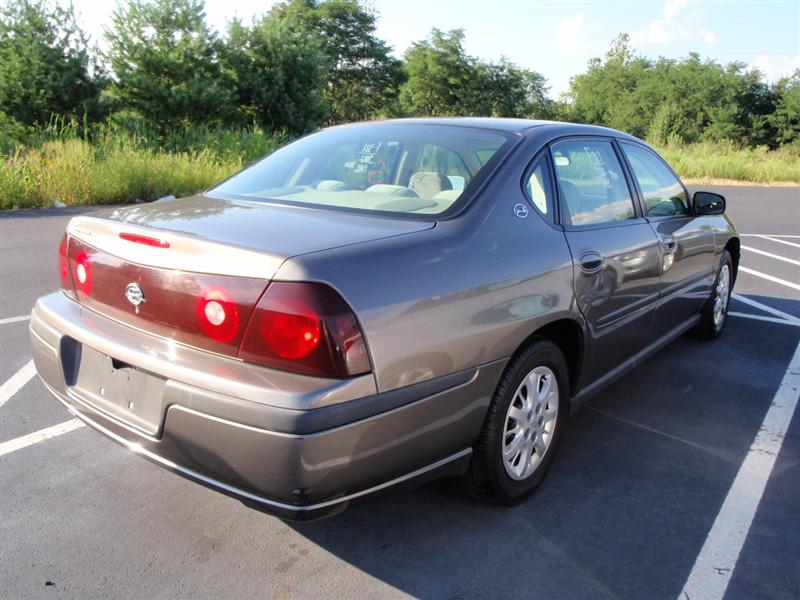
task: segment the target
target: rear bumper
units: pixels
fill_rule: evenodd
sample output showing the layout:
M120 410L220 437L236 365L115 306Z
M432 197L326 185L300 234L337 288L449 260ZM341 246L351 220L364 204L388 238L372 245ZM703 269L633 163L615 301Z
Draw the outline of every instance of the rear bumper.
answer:
M48 389L77 417L123 446L169 470L278 516L296 519L313 519L342 510L353 500L394 485L464 471L504 361L377 395L371 374L343 382L288 374L175 345L164 339L139 332L90 311L59 293L40 299L31 316L31 339L35 366ZM159 397L142 398L143 403L151 402L152 428L144 427L122 409L107 411L74 382L91 349L152 374L161 384Z

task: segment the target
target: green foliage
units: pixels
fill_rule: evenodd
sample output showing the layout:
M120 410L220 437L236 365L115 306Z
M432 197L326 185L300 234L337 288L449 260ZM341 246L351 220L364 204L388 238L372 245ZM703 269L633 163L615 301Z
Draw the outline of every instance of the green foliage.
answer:
M586 72L572 78L569 93L557 103L548 99L545 77L507 61L487 62L466 54L464 31L432 31L428 38L412 44L401 61L391 56L389 46L375 35L375 17L353 0L285 0L247 26L235 20L222 39L206 25L202 0L132 0L118 6L106 35L109 45L106 57L114 77L106 77L69 7L51 4L55 0L14 0L0 6L0 208L52 205L55 199L73 205L153 199L168 194L183 195L199 191L294 136L326 124L398 115L531 117L596 123L627 131L657 144L681 175L762 182L800 182L800 71L768 87L761 74L735 62L724 66L692 54L681 60L644 58L633 51L626 35L619 36L604 57L590 60Z
M767 117L770 125L774 130L775 140L778 144L795 144L800 143L800 70L796 70L792 76L781 79L774 87L773 91L776 97L774 113Z
M239 122L254 122L273 130L285 130L295 133L304 133L317 127L326 116L327 105L323 97L325 56L314 38L306 33L292 31L284 22L273 15L267 15L248 28L237 21L230 24L224 62L235 77L234 84Z
M614 42L603 60L597 58L590 61L587 72L573 77L567 99L571 101L566 113L572 119L617 128L641 137L647 136L660 143L674 137L688 143L706 140L733 140L750 145L769 144L773 138L768 116L774 110L772 93L758 72L747 71L742 63L732 63L724 67L713 61L703 61L694 53L682 60L660 58L655 61L636 55L630 47L628 35L621 35Z
M745 149L730 141L722 142L704 142L688 145L678 143L674 141L666 145L657 147L664 157L682 177L700 181L719 179L749 182L764 184L783 182L800 185L800 146L785 146L775 150L771 150L764 146Z
M429 39L413 44L404 57L407 80L401 87L400 104L405 113L412 115L429 116L487 116L524 117L549 115L551 107L546 95L545 77L536 72L519 68L505 58L498 63L485 63L465 54L463 30L453 30L448 33L433 29Z
M506 117L549 118L552 114L552 104L546 95L548 88L544 76L537 72L517 67L504 57L497 63L478 63L479 100L483 102L478 114L496 117Z
M119 6L112 15L112 27L105 33L109 48L106 56L115 74L108 91L117 108L137 114L163 130L183 124L216 123L231 120L234 107L234 98L229 76L221 67L218 56L222 46L215 33L206 26L202 0L132 0Z
M236 172L245 164L276 148L285 138L266 134L260 129L213 129L204 127L176 129L164 138L156 129L131 133L104 126L94 131L91 142L79 136L75 124L64 124L59 128L54 126L41 131L36 147L21 147L12 155L0 162L0 209L51 206L56 199L71 206L152 200L168 195L183 196L198 192Z
M404 56L404 64L407 80L401 87L400 96L401 108L408 114L422 116L475 115L475 82L477 78L477 67L475 59L467 55L463 46L464 38L464 31L459 29L446 33L434 28L427 40L414 43Z
M294 31L313 37L324 54L324 70L327 74L324 85L324 96L329 106L331 122L337 123L364 120L378 116L391 116L396 110L396 102L402 78L401 62L390 55L390 46L375 36L376 20L374 15L364 10L356 0L290 0L274 8L272 13Z
M99 91L103 81L101 76L93 76L99 69L89 53L87 37L77 26L71 6L52 6L44 0L16 0L0 7L0 112L4 113L3 126L7 125L7 118L28 126L47 124L53 114L80 118L84 115L97 116Z

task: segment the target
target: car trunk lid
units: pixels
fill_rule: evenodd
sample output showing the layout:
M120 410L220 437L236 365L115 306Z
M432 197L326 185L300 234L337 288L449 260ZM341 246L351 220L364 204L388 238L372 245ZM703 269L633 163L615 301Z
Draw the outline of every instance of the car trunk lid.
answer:
M145 331L221 354L236 356L246 327L255 307L278 268L289 257L421 230L433 227L431 222L403 221L328 211L197 197L114 209L72 219L67 230L69 237L66 251L69 273L65 288L71 286L78 301L95 311Z

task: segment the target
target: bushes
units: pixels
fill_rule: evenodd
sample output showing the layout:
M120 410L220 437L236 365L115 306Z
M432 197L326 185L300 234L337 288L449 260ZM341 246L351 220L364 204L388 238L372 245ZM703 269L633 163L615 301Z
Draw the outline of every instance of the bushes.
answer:
M51 206L56 200L73 206L153 200L166 195L184 196L203 190L238 170L247 162L277 147L283 137L264 134L258 130L220 130L186 129L161 139L152 135L107 132L96 135L92 143L68 130L35 147L21 148L13 155L0 162L0 209Z
M42 141L37 147L23 148L0 162L0 209L51 206L56 199L70 206L132 202L138 200L153 200L166 195L184 196L203 190L238 170L245 164L277 147L287 137L270 135L256 129L241 130L185 129L160 137L151 132L141 131L135 134L112 131L95 132L93 143L81 138L74 129L66 128L59 132L51 130L39 132ZM773 152L765 148L741 149L730 143L704 143L682 145L674 141L658 148L683 177L733 179L760 183L783 182L800 183L800 146L786 146Z
M762 146L754 148L739 148L731 142L707 142L685 145L674 142L658 148L663 156L683 178L698 179L726 179L758 183L775 183L779 182L800 184L800 145L784 146L776 150L770 150Z

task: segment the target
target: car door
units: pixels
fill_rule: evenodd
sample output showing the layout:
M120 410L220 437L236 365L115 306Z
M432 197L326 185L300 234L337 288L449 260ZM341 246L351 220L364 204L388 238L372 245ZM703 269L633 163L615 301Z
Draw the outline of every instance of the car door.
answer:
M700 310L703 300L707 297L713 280L714 256L714 239L712 227L703 218L694 218L691 212L688 193L679 179L669 167L655 152L640 144L625 141L620 143L623 155L627 162L642 205L644 216L659 239L661 255L661 276L659 305L653 322L653 336L658 337L679 326Z
M590 334L590 347L584 372L584 384L588 385L613 369L647 345L651 338L651 324L658 296L661 253L658 240L649 223L642 215L614 143L611 138L584 137L563 139L550 145L561 208L562 223L574 264L574 287L578 305L587 322Z

